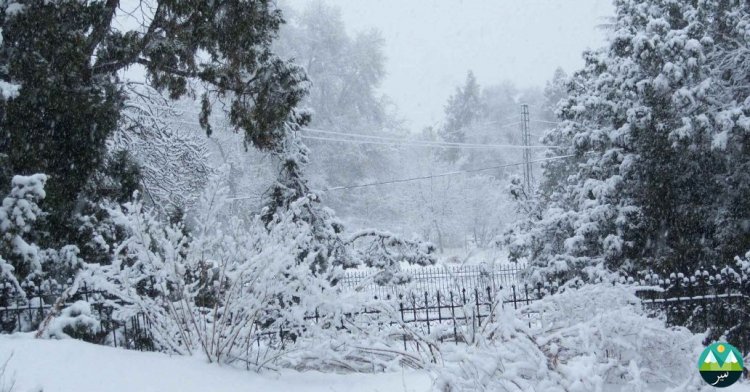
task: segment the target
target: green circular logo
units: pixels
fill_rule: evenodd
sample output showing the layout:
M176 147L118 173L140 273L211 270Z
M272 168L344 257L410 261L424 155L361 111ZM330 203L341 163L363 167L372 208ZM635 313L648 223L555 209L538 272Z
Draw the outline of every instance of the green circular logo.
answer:
M727 387L735 383L742 375L744 367L743 358L739 350L730 344L723 342L717 342L709 346L702 352L698 363L699 371L702 377L709 385L720 388Z

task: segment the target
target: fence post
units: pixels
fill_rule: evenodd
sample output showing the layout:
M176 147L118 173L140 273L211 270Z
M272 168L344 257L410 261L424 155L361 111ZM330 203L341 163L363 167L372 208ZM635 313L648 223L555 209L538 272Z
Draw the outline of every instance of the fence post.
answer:
M461 292L461 303L464 322L465 323L467 323L468 319L468 315L467 315L465 307L467 303L466 298L466 292L465 287L462 287Z
M439 289L436 294L437 299L437 303L438 323L441 324L442 322L442 316L441 297ZM442 334L440 334L439 339L440 343L443 343L443 338Z
M416 300L415 296L412 292L412 311L413 321L416 322L418 321L417 313Z
M33 325L33 315L31 303L32 301L31 300L27 301L28 308L29 322L29 323ZM35 296L31 296L30 299L33 299L34 297Z
M429 309L430 311L428 300L428 292L426 291L424 292L425 308L426 315L427 331L429 335L430 333L430 326Z
M454 334L454 340L456 345L458 344L457 325L455 315L455 311L454 296L452 291L450 291L451 312Z
M481 324L482 318L480 304L480 299L478 293L478 288L474 287L475 301L475 305L476 307L478 324Z
M436 294L437 300L438 318L438 322L442 322L441 300L441 292L439 291L438 290Z
M42 297L40 295L39 300L39 314L40 320L44 320L45 316L44 311L44 301Z
M492 291L490 286L488 286L487 289L488 309L488 316L493 316L494 311L493 306L494 304L492 298Z
M513 299L514 309L517 310L517 301L516 292L516 288L515 284L513 285L512 286L512 291Z
M528 284L526 283L524 283L524 288L526 300L526 304L527 306L531 303L530 302L528 291Z

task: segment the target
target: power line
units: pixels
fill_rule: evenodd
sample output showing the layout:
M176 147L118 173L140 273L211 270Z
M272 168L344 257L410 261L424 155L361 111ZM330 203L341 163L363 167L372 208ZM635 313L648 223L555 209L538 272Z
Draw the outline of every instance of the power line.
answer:
M479 144L440 142L417 141L402 139L347 133L323 130L312 128L302 128L302 131L330 134L358 138L369 138L385 140L384 142L365 140L341 139L302 135L303 140L304 139L339 142L359 144L364 144L394 146L410 146L423 147L446 148L463 148L486 149L507 148L528 149L539 149L558 148L562 146L550 145L533 145L527 146L508 144ZM134 117L148 118L158 120L168 124L173 124L192 125L201 128L201 124L197 122L165 118L145 114L135 113L127 116ZM505 124L508 126L517 124Z
M519 163L514 163L491 167L450 172L433 175L401 179L356 185L346 186L341 186L324 189L324 191L345 190L366 187L389 184L400 183L443 177L454 175L492 170L516 166L526 165L526 162L517 162ZM536 163L572 157L575 155L565 155L563 156L557 156L531 161L528 163Z
M306 131L316 133L339 135L349 137L353 137L353 139L346 139L317 136L301 135L305 139L344 142L359 144L394 145L403 145L427 147L448 148L478 148L482 149L507 148L531 148L546 149L560 146L544 145L538 145L526 146L511 144L481 144L461 143L441 142L415 141L403 139L373 136L338 132L303 128L303 132ZM367 140L366 138L378 139L376 140Z
M542 120L529 119L528 121L533 122L539 123L554 124L560 124L560 122L558 122Z
M402 139L391 137L386 137L382 136L370 135L355 133L349 133L333 131L319 129L306 127L302 129L309 132L316 133L337 135L358 138L376 139L380 140L397 141L409 142L428 143L436 143L436 142L413 140Z
M502 124L499 128L503 128L522 124L522 121L518 121L510 123L503 123L503 121L523 117L519 115L515 115L506 117L500 120L473 124L473 126L485 126L489 125ZM167 109L179 113L185 113L201 115L201 112L188 109L184 109L179 107L154 104L145 104L145 107ZM543 120L529 119L530 122L553 124L560 124L561 122ZM143 111L144 106L139 106L132 104L130 105ZM220 115L215 111L211 111L213 116Z

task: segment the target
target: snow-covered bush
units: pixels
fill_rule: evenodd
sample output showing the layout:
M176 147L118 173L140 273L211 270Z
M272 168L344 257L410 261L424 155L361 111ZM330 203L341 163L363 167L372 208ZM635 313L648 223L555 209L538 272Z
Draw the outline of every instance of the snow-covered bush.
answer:
M92 315L91 306L88 302L82 301L77 301L73 304L65 308L58 317L53 320L46 331L49 337L59 338L78 337L82 337L94 334L100 327L99 321Z
M346 291L336 293L335 303L329 298L321 309L333 313L336 317L328 317L325 322L334 322L333 329L320 322L313 323L311 330L295 343L295 350L286 354L279 362L279 366L305 371L310 370L329 372L351 372L366 373L388 371L400 371L405 368L418 369L430 368L430 364L440 362L440 350L437 343L437 339L427 335L412 325L402 322L397 305L391 302L374 300L369 294ZM403 346L408 341L408 349Z
M511 310L501 310L494 322L488 323L482 334L466 347L446 345L442 349L443 364L433 368L435 389L444 392L473 391L508 391L519 392L532 390L539 391L565 391L562 387L561 375L554 371L552 361L534 339L533 330Z
M663 320L648 317L635 293L634 286L586 285L579 289L569 289L559 294L550 296L532 304L523 311L528 314L535 313L541 315L542 325L538 332L538 341L568 378L579 378L580 385L591 385L590 374L600 377L602 382L615 384L626 383L670 384L688 378L695 370L694 361L696 349L701 348L702 336L693 334L683 327L666 327ZM582 377L576 369L588 363L590 372Z
M104 314L109 320L98 320L121 325L136 315L147 320L152 348L161 351L182 354L202 353L209 361L226 363L239 362L251 367L266 366L280 354L283 344L268 343L266 337L284 329L287 336L298 337L312 330L305 318L316 309L320 310L319 326L334 326L330 319L341 313L329 277L337 274L336 269L329 269L325 275L311 274L311 264L300 262L298 254L310 240L307 228L300 225L294 214L277 213L270 231L259 219L249 222L227 215L226 192L217 176L202 196L196 209L190 213L194 220L188 228L179 223L166 223L136 200L110 210L111 220L127 234L124 241L116 245L111 264L86 264L71 286L58 301L58 305L70 301L83 287L96 294L89 300L112 309ZM70 321L73 309L60 306L41 330L41 335L57 336L64 320ZM108 334L102 343L122 345L110 340L126 338L122 328L115 334Z
M418 240L407 240L388 232L369 229L371 230L362 230L351 235L346 243L359 264L380 269L379 273L374 276L375 282L379 284L396 283L402 283L409 280L409 275L402 272L399 265L403 262L414 265L428 266L436 263L436 258L434 254L435 248L432 244Z
M0 241L0 279L10 283L21 296L25 292L21 287L42 273L42 268L39 258L39 248L24 237L28 236L32 226L43 214L37 203L45 197L44 184L47 179L42 173L31 176L14 176L10 193L3 201L0 207L0 233L2 237Z
M663 320L648 317L632 287L600 284L568 289L535 302L517 312L503 311L483 329L483 333L465 351L447 346L443 350L444 365L434 369L436 387L444 391L485 390L490 391L606 391L616 385L629 391L644 391L646 385L659 385L677 390L701 387L700 377L696 378L695 361L702 349L703 336L694 334L683 328L670 328L665 326Z
M46 196L44 189L47 178L43 173L29 176L13 176L10 194L4 198L0 207L0 282L15 294L15 301L23 303L28 295L50 290L62 283L66 276L71 276L83 263L78 256L78 248L74 246L65 246L60 249L42 249L33 242L38 235L34 230L34 226L45 214L37 204Z

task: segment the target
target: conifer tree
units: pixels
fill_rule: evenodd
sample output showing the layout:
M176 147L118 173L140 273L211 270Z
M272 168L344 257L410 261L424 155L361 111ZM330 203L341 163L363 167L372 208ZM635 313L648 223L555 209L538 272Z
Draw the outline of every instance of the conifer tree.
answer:
M451 96L445 109L446 120L445 124L439 131L439 135L445 142L456 143L462 143L466 141L466 128L479 118L481 114L480 88L472 71L468 71L464 86L457 88L455 93ZM446 149L443 155L444 159L450 162L455 162L459 157L459 149Z
M65 227L82 188L102 162L105 152L105 142L117 126L123 101L119 72L127 68L141 67L150 85L174 99L191 94L202 94L202 112L198 119L209 135L212 131L208 119L213 104L218 100L228 107L231 124L243 132L247 143L262 150L273 150L280 145L292 110L305 94L305 76L300 68L275 56L269 48L283 19L274 2L269 0L237 0L218 2L190 0L157 0L151 9L140 8L133 18L142 25L135 29L121 29L116 21L128 15L117 0L83 2L70 0L52 1L24 0L0 4L0 26L3 36L0 52L0 78L4 86L20 86L16 94L4 94L0 102L0 155L5 155L12 174L46 173L49 177L45 210L50 211L49 232L52 242L65 242L73 229ZM0 184L10 184L9 179L1 178Z
M585 53L586 66L572 77L559 111L563 124L548 135L546 142L558 146L553 155L573 154L575 158L548 162L536 209L505 238L514 258L526 258L546 273L566 278L583 275L589 277L600 269L638 271L651 269L693 273L697 267L732 264L733 258L750 248L750 226L742 224L750 217L750 204L738 196L750 186L747 130L750 129L746 64L748 37L743 31L750 21L750 6L745 2L676 2L657 0L616 0L617 13L609 43L603 50Z

